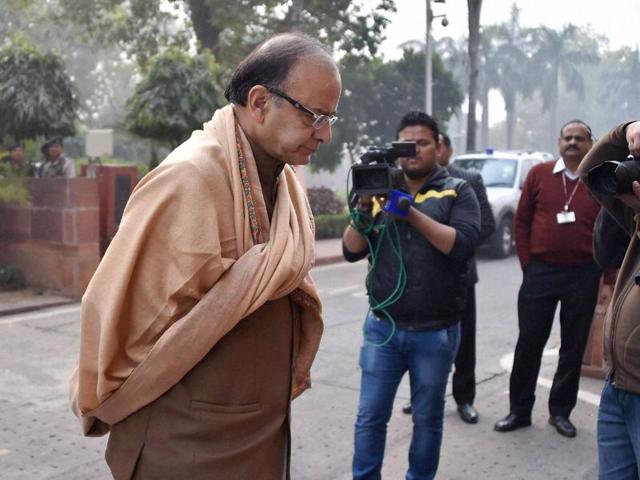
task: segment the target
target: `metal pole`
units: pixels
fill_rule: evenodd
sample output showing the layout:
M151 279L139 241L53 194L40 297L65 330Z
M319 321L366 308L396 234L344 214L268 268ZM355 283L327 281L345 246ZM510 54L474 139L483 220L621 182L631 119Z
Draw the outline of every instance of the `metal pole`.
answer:
M431 0L426 0L426 24L425 47L425 110L427 114L432 115L432 60L431 37L431 25L433 17L433 13L431 9Z

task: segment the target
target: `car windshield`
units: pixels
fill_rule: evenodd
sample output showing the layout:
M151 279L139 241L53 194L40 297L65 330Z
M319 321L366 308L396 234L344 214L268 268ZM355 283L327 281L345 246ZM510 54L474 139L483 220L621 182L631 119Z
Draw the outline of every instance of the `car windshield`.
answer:
M513 159L491 158L465 158L463 159L456 159L454 163L457 167L467 170L474 171L480 173L486 187L506 187L511 188L514 186L517 168L517 160Z

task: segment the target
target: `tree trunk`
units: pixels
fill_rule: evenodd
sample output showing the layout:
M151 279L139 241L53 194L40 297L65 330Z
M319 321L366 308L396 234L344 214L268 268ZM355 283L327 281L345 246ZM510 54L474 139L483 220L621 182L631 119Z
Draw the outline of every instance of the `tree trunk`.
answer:
M196 37L199 43L199 50L208 49L215 52L221 30L214 28L211 22L213 15L212 11L207 0L188 0L191 19Z
M481 135L480 146L484 149L488 147L490 142L489 135L489 90L484 87L481 90L480 98L480 102L482 106L481 127Z
M468 18L469 40L468 44L469 64L468 110L467 119L467 134L466 151L469 152L476 150L476 111L477 93L478 73L480 34L480 17L482 0L467 0L468 6Z
M516 96L514 92L509 92L504 95L505 106L506 116L506 149L513 149L516 121Z
M150 140L150 155L151 155L149 163L149 171L153 170L155 168L159 165L159 158L157 146L153 140Z
M559 68L557 65L553 74L553 80L549 100L549 151L554 153L556 149L557 131L558 126L557 119L558 98L559 80Z

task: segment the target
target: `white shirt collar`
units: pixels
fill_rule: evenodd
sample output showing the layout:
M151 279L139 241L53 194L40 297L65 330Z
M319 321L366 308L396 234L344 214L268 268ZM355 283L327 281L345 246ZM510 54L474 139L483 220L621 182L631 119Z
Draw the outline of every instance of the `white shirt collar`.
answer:
M556 174L562 172L571 180L576 180L574 179L580 178L578 172L572 172L566 168L565 162L561 156L556 162L553 170L553 174Z

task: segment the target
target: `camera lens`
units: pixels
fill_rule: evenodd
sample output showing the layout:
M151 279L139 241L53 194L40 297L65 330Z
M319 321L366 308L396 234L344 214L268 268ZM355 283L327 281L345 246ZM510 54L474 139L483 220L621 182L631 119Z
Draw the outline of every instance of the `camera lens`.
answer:
M631 193L633 190L632 185L633 181L640 180L640 161L633 159L629 159L624 162L620 162L615 171L615 175L617 187L616 193Z
M588 180L591 187L595 192L611 195L617 193L617 186L616 171L621 162L615 161L606 161L601 164L591 169L588 173Z

